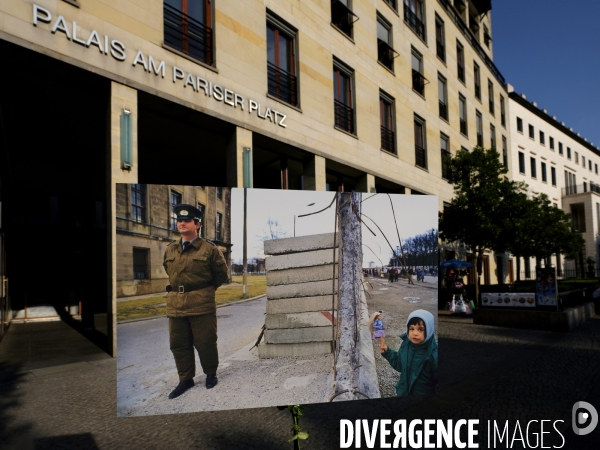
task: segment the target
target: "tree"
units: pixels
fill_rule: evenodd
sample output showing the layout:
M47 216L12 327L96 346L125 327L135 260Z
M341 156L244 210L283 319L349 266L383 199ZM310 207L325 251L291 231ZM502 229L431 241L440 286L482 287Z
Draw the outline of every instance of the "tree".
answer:
M443 156L449 170L448 180L454 187L455 196L440 214L440 238L446 241L462 241L474 253L477 263L477 276L475 281L476 303L479 297L479 277L482 271L482 262L484 253L492 251L506 251L509 245L511 234L515 232L518 216L526 208L525 195L525 184L518 182L510 181L504 176L508 170L499 160L499 153L494 149L484 149L477 146L472 152L460 151L454 157Z
M268 231L263 230L263 236L257 235L257 236L261 241L265 241L269 240L280 239L286 237L286 233L281 227L278 221L274 220L269 217L267 221Z

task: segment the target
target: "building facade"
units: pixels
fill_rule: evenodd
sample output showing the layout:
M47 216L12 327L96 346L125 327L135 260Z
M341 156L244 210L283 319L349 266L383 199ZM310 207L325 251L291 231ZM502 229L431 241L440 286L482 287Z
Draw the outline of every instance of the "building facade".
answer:
M513 152L511 160L513 179L527 183L530 195L545 193L554 205L572 215L573 229L581 233L586 242L576 260L565 261L563 257L553 256L552 264L556 266L559 273L567 277L578 276L585 276L588 271L588 258L592 257L594 270L600 266L600 172L600 149L591 142L552 116L545 110L538 108L536 103L528 100L524 94L518 94L509 84L510 118L511 135ZM521 271L522 277L530 278L534 276L535 261L521 258ZM518 270L515 263L514 270Z
M116 277L116 298L164 292L169 279L163 267L163 258L167 245L180 237L173 209L175 205L183 203L195 206L203 213L200 222L200 236L215 244L223 254L227 263L227 267L231 270L231 194L229 188L197 186L118 184L116 188L116 242L117 246Z
M49 298L22 281L27 261L9 242L24 242L38 224L21 208L34 194L42 206L40 220L73 246L54 244L73 259L84 258L80 285L69 294L92 325L97 314L106 314L110 353L115 353L114 335L118 272L117 237L117 184L197 185L289 189L334 190L438 195L440 210L454 195L444 176L442 154L479 146L501 148L505 158L511 158L508 118L508 96L505 81L493 62L490 0L250 0L204 0L191 3L178 0L7 0L0 5L0 49L13 70L3 71L0 97L5 133L2 200L10 221L6 226L6 258L13 305L36 301L64 307L61 294ZM45 275L50 285L63 277L59 269ZM94 298L83 295L88 284L99 286ZM19 88L6 88L16 83L11 73L18 73ZM486 268L494 277L494 260Z

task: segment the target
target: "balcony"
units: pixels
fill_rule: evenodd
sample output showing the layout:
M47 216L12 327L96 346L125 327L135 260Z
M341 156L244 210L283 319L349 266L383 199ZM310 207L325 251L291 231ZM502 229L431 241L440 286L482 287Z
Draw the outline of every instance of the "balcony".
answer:
M568 186L562 189L562 197L567 196L579 194L583 193L592 192L600 194L600 186L592 183L588 184L589 183L584 183L584 184Z
M454 0L454 6L461 14L466 8L466 4L464 0Z
M416 145L415 146L415 154L416 166L427 169L427 158L426 149L420 147Z
M389 44L382 40L378 38L378 61L386 67L391 70L393 70L393 60L399 55Z
M405 3L404 8L404 20L407 25L423 40L425 40L425 27L423 23L417 16L414 12L411 11L409 7Z
M353 108L350 107L337 100L334 100L334 106L335 126L341 129L350 133L354 133L354 119Z
M424 86L430 82L419 72L413 69L412 72L412 89L421 95L424 96Z
M445 62L445 46L442 42L438 41L436 41L436 51L437 57L441 60Z
M213 65L213 38L212 29L182 12L164 2L164 44L170 47L194 58L208 65Z
M269 62L267 63L268 73L268 90L269 94L290 104L296 106L297 104L297 78L293 75Z
M467 124L465 120L464 119L460 119L460 131L463 135L467 136L468 135L467 130Z
M395 153L394 136L394 131L387 128L381 125L381 148L386 151L393 153Z
M439 101L439 117L444 118L442 119L448 120L448 117L447 104L446 104L441 101Z
M352 37L353 24L358 18L350 9L339 0L332 0L331 4L332 18L331 20L332 24L349 37Z

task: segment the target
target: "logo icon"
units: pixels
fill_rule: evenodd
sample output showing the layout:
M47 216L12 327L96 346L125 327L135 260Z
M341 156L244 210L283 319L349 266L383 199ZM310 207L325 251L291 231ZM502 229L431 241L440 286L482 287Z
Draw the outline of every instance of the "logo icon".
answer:
M575 434L581 436L589 434L595 429L598 424L598 412L592 405L584 401L580 401L573 404L572 415L572 426ZM583 428L581 427L587 423L587 425Z

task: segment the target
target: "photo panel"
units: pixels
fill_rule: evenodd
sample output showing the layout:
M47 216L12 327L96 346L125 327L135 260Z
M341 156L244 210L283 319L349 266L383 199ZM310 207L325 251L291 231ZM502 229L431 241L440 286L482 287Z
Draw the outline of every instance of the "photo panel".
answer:
M374 399L434 392L437 360L437 197L378 194L227 188L200 186L117 184L117 236L117 414L122 417ZM423 355L418 364L407 365L406 355L416 350ZM415 372L417 381L405 382L407 374Z

